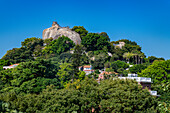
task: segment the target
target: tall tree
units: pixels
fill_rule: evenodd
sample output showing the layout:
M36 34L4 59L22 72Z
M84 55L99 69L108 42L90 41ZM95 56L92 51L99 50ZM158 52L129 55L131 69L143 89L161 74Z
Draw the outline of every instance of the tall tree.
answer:
M110 39L107 33L105 32L101 32L100 35L107 38L108 40L109 42L110 40Z
M108 60L108 55L106 53L102 52L100 53L99 54L94 56L95 57L94 61L91 61L92 65L93 68L96 69L103 69L104 67L105 62Z
M69 82L74 79L75 75L74 77L74 69L72 65L73 64L68 63L64 63L60 65L60 68L57 73L56 76L59 77L59 80L60 78L61 82L64 86Z
M75 26L71 29L74 31L80 34L81 39L88 34L88 31L82 26Z
M92 51L101 50L106 46L108 49L108 51L111 46L109 42L108 38L102 36L96 33L90 33L88 34L83 38L81 43L82 43L83 46L87 48L87 51Z
M139 62L139 56L141 53L141 52L137 50L133 50L132 52L135 58L135 63L138 64Z
M144 53L142 53L139 55L141 60L141 64L143 64L143 59L146 57Z
M74 49L74 51L72 55L72 63L74 71L74 74L77 74L78 72L78 67L82 65L81 59L82 61L82 56L86 55L85 54L85 48L81 45L76 45Z
M123 56L128 62L129 64L130 60L130 59L133 55L133 53L127 52L129 53L124 53Z

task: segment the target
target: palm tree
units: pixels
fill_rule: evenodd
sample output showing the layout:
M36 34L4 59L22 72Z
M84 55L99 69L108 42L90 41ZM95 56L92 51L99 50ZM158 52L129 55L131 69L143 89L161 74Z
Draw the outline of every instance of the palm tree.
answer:
M138 63L139 60L138 60L140 52L141 51L135 50L132 51L132 52L135 58L136 62L137 65Z
M133 55L133 53L127 52L128 53L124 53L123 58L127 59L125 60L128 61L129 64L130 59Z
M142 53L140 54L141 64L143 64L143 60L145 57L144 53Z

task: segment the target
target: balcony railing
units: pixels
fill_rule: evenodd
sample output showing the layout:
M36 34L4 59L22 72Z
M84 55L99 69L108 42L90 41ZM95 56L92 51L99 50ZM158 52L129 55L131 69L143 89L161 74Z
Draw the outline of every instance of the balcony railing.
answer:
M117 78L124 79L132 79L137 81L138 82L144 82L151 83L151 78L141 77L119 77Z

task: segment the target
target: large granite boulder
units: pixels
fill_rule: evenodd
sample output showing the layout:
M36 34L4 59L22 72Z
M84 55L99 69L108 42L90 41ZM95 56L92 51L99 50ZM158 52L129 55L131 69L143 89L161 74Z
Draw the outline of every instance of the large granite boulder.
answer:
M43 31L43 39L47 39L51 37L54 39L58 39L57 38L62 36L63 35L69 38L76 44L80 44L81 43L81 39L79 34L77 32L73 31L68 27L62 27L58 24L56 23L58 22L53 22L52 27L48 28L44 30Z

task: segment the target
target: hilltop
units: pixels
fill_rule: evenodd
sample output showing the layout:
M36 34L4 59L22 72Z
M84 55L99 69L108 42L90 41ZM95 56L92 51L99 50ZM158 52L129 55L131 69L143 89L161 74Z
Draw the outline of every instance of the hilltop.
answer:
M79 34L77 32L73 31L68 27L61 27L57 22L53 22L52 27L48 28L44 30L43 31L43 38L44 40L50 38L57 39L62 36L65 36L69 38L76 44L80 44L81 43L81 39Z
M96 33L92 33L88 31L82 26L75 26L72 28L58 26L60 25L55 22L54 21L52 27L48 28L43 31L43 39L35 37L27 38L21 43L21 48L14 48L6 53L0 61L0 111L5 112L88 112L146 112L167 112L169 108L169 99L170 61L163 58L159 58L152 56L146 58L145 53L142 52L142 47L135 42L127 39L123 39L116 41L110 41L110 38L106 32ZM142 89L142 86L134 80L122 80L118 79L114 80L112 79L121 76L126 77L130 73L138 74L141 77L148 77L153 80L152 89L157 91L162 97L153 97L150 93L148 89ZM101 73L103 75L102 80L99 81ZM86 67L86 71L81 69Z

